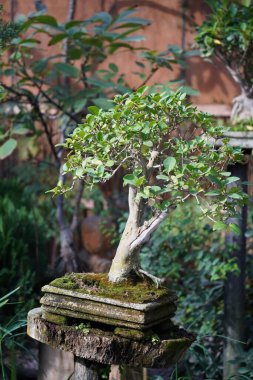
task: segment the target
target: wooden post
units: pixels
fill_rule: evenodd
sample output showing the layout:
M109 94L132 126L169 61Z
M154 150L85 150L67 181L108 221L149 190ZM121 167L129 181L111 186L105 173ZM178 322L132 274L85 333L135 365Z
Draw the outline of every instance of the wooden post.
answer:
M223 379L226 380L232 378L236 380L238 375L238 363L230 363L231 360L235 360L238 355L237 349L239 342L244 340L244 334L245 298L245 272L246 250L246 240L245 235L247 223L247 207L245 206L241 209L239 217L232 221L238 224L241 230L240 235L237 235L232 232L226 235L226 240L228 247L233 247L233 253L229 256L236 259L240 273L229 273L225 283L224 306L224 329L226 338L224 342ZM240 177L241 182L246 182L248 165L241 163L228 166L228 171L230 171L232 176Z
M75 356L74 359L74 380L99 380L98 365L99 367L99 365L93 362L88 361L82 358Z

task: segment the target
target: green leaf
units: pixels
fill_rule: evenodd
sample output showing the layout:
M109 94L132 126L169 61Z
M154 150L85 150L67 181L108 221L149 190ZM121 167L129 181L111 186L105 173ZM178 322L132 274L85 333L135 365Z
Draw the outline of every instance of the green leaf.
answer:
M58 71L62 73L67 76L72 77L78 78L80 76L80 72L79 69L74 66L67 63L59 62L57 63L55 63L54 68Z
M169 177L165 175L161 174L160 174L155 177L158 179L168 181L169 179Z
M107 110L112 108L113 104L112 100L110 100L106 98L98 97L100 98L93 99L93 103L100 108L104 109L102 110Z
M102 21L104 24L109 25L112 21L112 16L107 12L98 12L92 16L89 20L93 22L100 21Z
M113 63L110 63L109 66L110 70L114 72L115 73L117 73L119 69L118 70L118 66Z
M128 184L133 185L134 185L134 183L136 179L136 177L132 174L128 174L123 177L124 185L124 186Z
M251 3L252 0L241 0L242 4L246 7L250 7Z
M216 196L220 195L220 192L213 190L214 191L210 191L206 193L205 192L205 196L211 196L209 197Z
M140 186L144 183L145 179L145 176L141 176L141 177L135 179L134 184L137 188L138 187Z
M238 236L241 232L240 228L237 224L233 223L230 223L229 226L229 230L232 232L236 233Z
M149 86L145 86L145 85L137 89L136 93L141 95L147 91L148 87Z
M152 147L153 146L153 142L149 140L147 141L143 141L143 145L147 146L148 147Z
M213 226L213 230L219 230L217 231L225 229L227 226L224 222L218 221L219 222L215 222Z
M82 49L75 48L77 49L70 49L68 52L68 56L70 60L77 60L81 58L83 54L83 53Z
M27 134L29 131L30 130L24 127L17 127L19 126L16 127L13 129L12 134L23 135Z
M156 185L152 186L151 187L151 191L156 194L160 192L161 191L161 187L159 186L154 186Z
M220 174L223 176L228 177L231 175L231 172L221 172Z
M50 46L54 45L63 40L67 37L67 34L63 33L65 34L58 34L52 37L53 38L49 41L48 46Z
M6 158L12 154L12 153L15 149L17 145L17 141L16 140L11 138L12 139L7 140L4 144L0 146L0 160L2 160Z
M176 159L174 157L170 156L166 158L163 162L163 164L168 173L173 170L176 164Z
M240 200L244 198L240 195L241 194L236 193L231 193L233 194L229 194L229 197L233 199L237 199Z
M48 63L48 59L43 58L43 59L38 60L33 63L32 65L32 69L34 73L40 73L44 70L46 69Z
M226 179L226 183L229 184L237 181L241 179L239 177L231 176L233 177L229 177Z
M57 20L53 16L47 15L39 15L41 16L36 16L32 18L33 21L39 23L56 27L57 26L58 26Z
M88 111L92 114L96 116L99 114L99 108L95 106L89 106L88 109Z

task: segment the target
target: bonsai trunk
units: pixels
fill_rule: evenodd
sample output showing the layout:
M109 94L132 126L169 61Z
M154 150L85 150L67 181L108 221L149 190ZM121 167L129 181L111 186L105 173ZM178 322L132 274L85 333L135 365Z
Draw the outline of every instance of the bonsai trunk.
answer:
M137 239L140 232L140 222L143 212L141 202L136 200L137 190L131 186L129 188L129 216L114 258L109 272L109 280L113 282L119 282L137 275L140 266L139 263L139 255L140 247L135 249L131 249L131 244Z
M167 216L168 212L161 212L142 224L143 214L143 200L137 198L137 189L131 186L129 188L129 216L112 264L109 273L109 280L112 282L118 282L138 276L141 277L146 276L150 278L159 285L159 279L141 270L140 265L139 254L142 247L150 238L153 233Z
M127 222L121 239L109 272L109 280L113 282L119 282L130 277L134 277L138 274L140 266L139 261L139 253L140 249L131 250L131 243L138 238L138 231L135 226L132 225L131 218L129 217Z

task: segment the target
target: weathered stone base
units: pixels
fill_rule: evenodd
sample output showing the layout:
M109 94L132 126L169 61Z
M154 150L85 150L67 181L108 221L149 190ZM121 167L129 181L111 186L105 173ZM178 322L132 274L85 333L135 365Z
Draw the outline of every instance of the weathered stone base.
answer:
M194 340L194 336L175 326L170 323L169 329L154 335L147 336L142 339L133 337L123 337L124 334L116 334L105 326L101 329L87 326L83 324L70 326L62 325L47 321L43 318L41 308L31 310L28 314L28 335L41 342L50 345L51 347L71 352L76 356L90 361L105 364L126 364L133 367L151 367L155 368L168 367L181 360L185 352Z
M49 285L42 287L43 296L40 301L43 312L43 317L49 321L57 323L57 314L59 323L68 323L68 319L74 318L76 319L96 322L106 324L110 326L118 326L141 330L146 330L154 326L165 322L174 316L176 309L176 303L175 305L176 296L165 289L163 290L163 297L153 300L153 289L148 290L151 294L151 300L145 303L129 302L127 298L123 300L104 297L92 294L82 293L79 291L66 289ZM86 274L80 274L84 280Z

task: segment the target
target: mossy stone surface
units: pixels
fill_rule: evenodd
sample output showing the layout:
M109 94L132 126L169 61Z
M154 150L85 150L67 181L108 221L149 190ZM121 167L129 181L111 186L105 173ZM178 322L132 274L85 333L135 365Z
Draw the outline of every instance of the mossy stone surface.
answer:
M166 297L170 297L175 298L175 295L166 288L165 287L157 288L155 284L148 281L133 282L129 281L124 281L118 284L112 283L108 281L107 274L81 273L71 273L52 281L49 285L64 289L91 295L114 299L122 301L142 304L160 300Z
M47 321L55 323L61 325L61 324L64 325L64 324L66 325L68 321L68 318L62 315L57 314L48 312L49 311L45 311L44 313L44 317Z
M179 361L194 340L194 336L174 326L175 330L172 338L167 339L162 336L155 340L152 337L141 340L133 338L116 335L113 331L104 329L100 330L92 327L90 327L84 331L77 326L60 325L47 321L43 318L41 309L34 309L28 313L28 322L27 327L29 336L43 343L50 345L51 347L71 352L77 357L104 364L126 364L135 367L139 366L156 368L169 367Z

